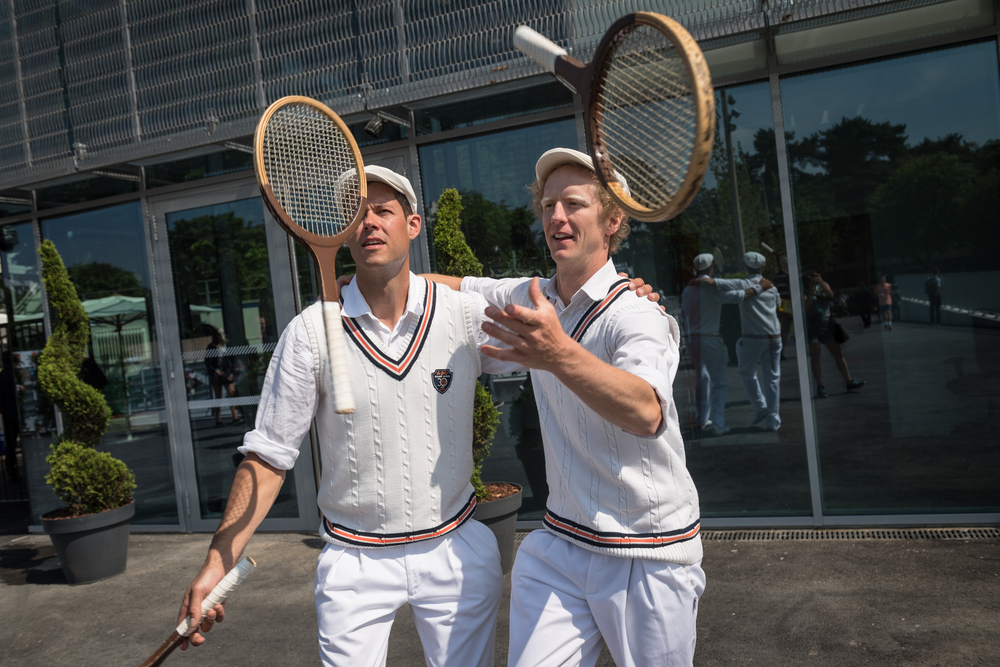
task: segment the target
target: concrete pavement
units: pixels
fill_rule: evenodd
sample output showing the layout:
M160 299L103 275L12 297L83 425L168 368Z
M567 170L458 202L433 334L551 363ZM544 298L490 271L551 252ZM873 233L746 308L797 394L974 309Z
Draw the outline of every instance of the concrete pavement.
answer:
M954 528L944 533L959 539L862 539L810 540L735 539L733 533L706 533L704 561L709 583L699 611L696 666L739 665L849 667L856 665L958 666L963 665L1000 665L1000 535L994 530L971 533ZM0 627L0 664L23 667L138 666L171 634L182 591L202 562L209 539L208 535L142 534L132 535L127 572L110 580L76 587L66 584L46 535L0 535L0 613L6 622ZM228 619L212 631L204 647L170 656L170 665L318 665L311 583L322 540L311 534L262 534L255 537L246 550L260 565L227 604ZM405 607L399 612L390 641L388 665L406 667L425 664L410 614ZM497 633L496 665L505 666L509 576ZM598 665L614 665L605 652Z

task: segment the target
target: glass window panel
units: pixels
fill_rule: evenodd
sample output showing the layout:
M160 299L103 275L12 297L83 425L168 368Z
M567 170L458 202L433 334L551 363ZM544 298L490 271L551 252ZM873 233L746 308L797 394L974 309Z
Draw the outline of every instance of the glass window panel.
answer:
M136 524L178 524L178 517L161 374L161 363L152 306L151 285L141 205L138 201L125 204L41 221L42 236L56 245L90 321L91 337L80 378L102 391L112 411L112 418L100 447L126 463L136 476Z
M139 191L139 183L135 180L121 179L102 176L87 176L71 182L43 188L37 189L38 206L39 210L56 208L61 206L92 201L112 196L135 192Z
M838 55L871 48L942 35L994 24L994 6L990 0L951 0L951 1L873 17L780 34L775 36L775 48L779 64L787 64L821 57Z
M996 42L990 41L794 77L781 81L800 256L807 273L803 288L816 295L807 306L813 384L823 383L828 397L815 399L824 511L833 514L968 512L1000 509L996 398L1000 380L1000 269L995 252L1000 239L1000 82ZM868 382L859 392L844 393L847 377ZM851 338L839 347L832 322L839 323ZM829 289L815 282L817 272Z
M552 268L541 235L541 223L536 221L530 210L531 196L526 186L534 179L534 164L543 151L559 146L577 147L576 122L573 118L564 120L420 147L421 178L424 186L425 210L433 212L440 194L447 188L457 188L462 196L462 227L468 242L484 266L484 275L498 277L548 275ZM515 482L524 486L524 499L519 515L520 520L541 520L547 493L544 480L544 459L537 434L537 415L524 372L494 377L490 381L495 400L500 402L501 420L489 457L483 465L483 480ZM429 238L433 239L433 213L429 213ZM429 240L433 264L433 243Z
M704 55L709 67L712 78L715 80L757 70L764 69L767 64L767 48L765 40L753 40L713 49L705 50Z
M2 405L6 455L16 454L19 442L22 454L19 470L26 478L34 523L40 523L41 515L60 507L61 503L44 481L49 468L45 460L55 434L55 414L52 404L41 391L37 381L37 359L46 341L43 318L40 277L32 223L24 223L3 227L4 246L0 252L4 285L5 322L4 327L4 352L11 351L11 356L4 358L4 367L10 366L14 379L16 410ZM2 380L9 383L6 375Z
M170 213L166 215L184 366L184 375L199 491L200 518L221 518L241 455L236 448L242 444L243 436L254 424L261 387L277 339L263 207L259 197ZM269 518L298 517L295 494L294 471L290 470Z
M556 81L541 86L511 91L496 95L485 96L428 108L419 108L414 111L418 135L423 135L481 124L545 111L573 106L573 93Z
M151 164L146 167L146 186L152 188L180 183L253 169L253 154L245 151L221 149L212 153L155 164ZM251 137L240 140L248 147L251 142Z
M786 299L780 302L773 291L755 304L756 296L737 303L749 283L739 283L753 274L743 263L744 252L757 251L767 259L759 274L779 283L785 246L780 203L770 87L767 82L716 89L716 134L710 166L703 187L687 211L669 222L632 224L632 234L614 260L619 269L649 281L660 293L662 306L680 323L682 334L681 364L673 388L687 452L687 463L698 489L704 517L807 515L811 510L804 432L787 279L782 290ZM694 261L700 254L712 259L699 274L737 283L713 286L694 283ZM767 332L753 324L757 316L770 318Z

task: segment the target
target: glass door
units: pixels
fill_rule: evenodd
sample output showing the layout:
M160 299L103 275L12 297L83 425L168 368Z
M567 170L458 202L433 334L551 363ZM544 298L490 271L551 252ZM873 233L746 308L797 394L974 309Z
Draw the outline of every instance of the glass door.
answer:
M171 413L176 425L178 458L182 460L183 502L190 530L213 530L223 514L234 474L242 456L237 450L245 433L253 428L261 386L279 335L294 314L288 239L266 212L254 183L241 182L151 201L163 334L169 352L167 359L168 393L174 406ZM296 467L288 473L282 491L261 528L269 530L316 529L315 489L309 443L305 442Z

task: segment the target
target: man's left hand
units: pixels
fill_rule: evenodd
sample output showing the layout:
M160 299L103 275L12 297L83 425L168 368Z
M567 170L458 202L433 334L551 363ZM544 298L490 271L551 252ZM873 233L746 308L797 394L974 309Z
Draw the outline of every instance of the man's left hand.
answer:
M491 306L485 310L485 315L495 322L484 322L482 328L484 332L510 346L506 349L485 345L480 349L484 354L494 359L513 362L531 368L551 371L565 363L568 353L576 344L563 330L555 310L540 291L538 278L532 278L528 292L535 309L512 304L507 305L503 311Z

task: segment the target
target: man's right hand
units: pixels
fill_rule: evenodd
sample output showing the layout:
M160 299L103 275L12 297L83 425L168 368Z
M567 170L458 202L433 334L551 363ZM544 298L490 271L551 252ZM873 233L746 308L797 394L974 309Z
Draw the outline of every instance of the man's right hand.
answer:
M184 621L186 617L191 617L193 622L198 624L198 630L193 633L179 644L180 650L186 650L189 644L198 647L207 639L198 632L208 632L214 624L223 622L225 614L223 603L217 604L202 619L201 604L204 599L226 575L226 570L221 563L206 562L199 574L186 590L177 620L178 625Z

